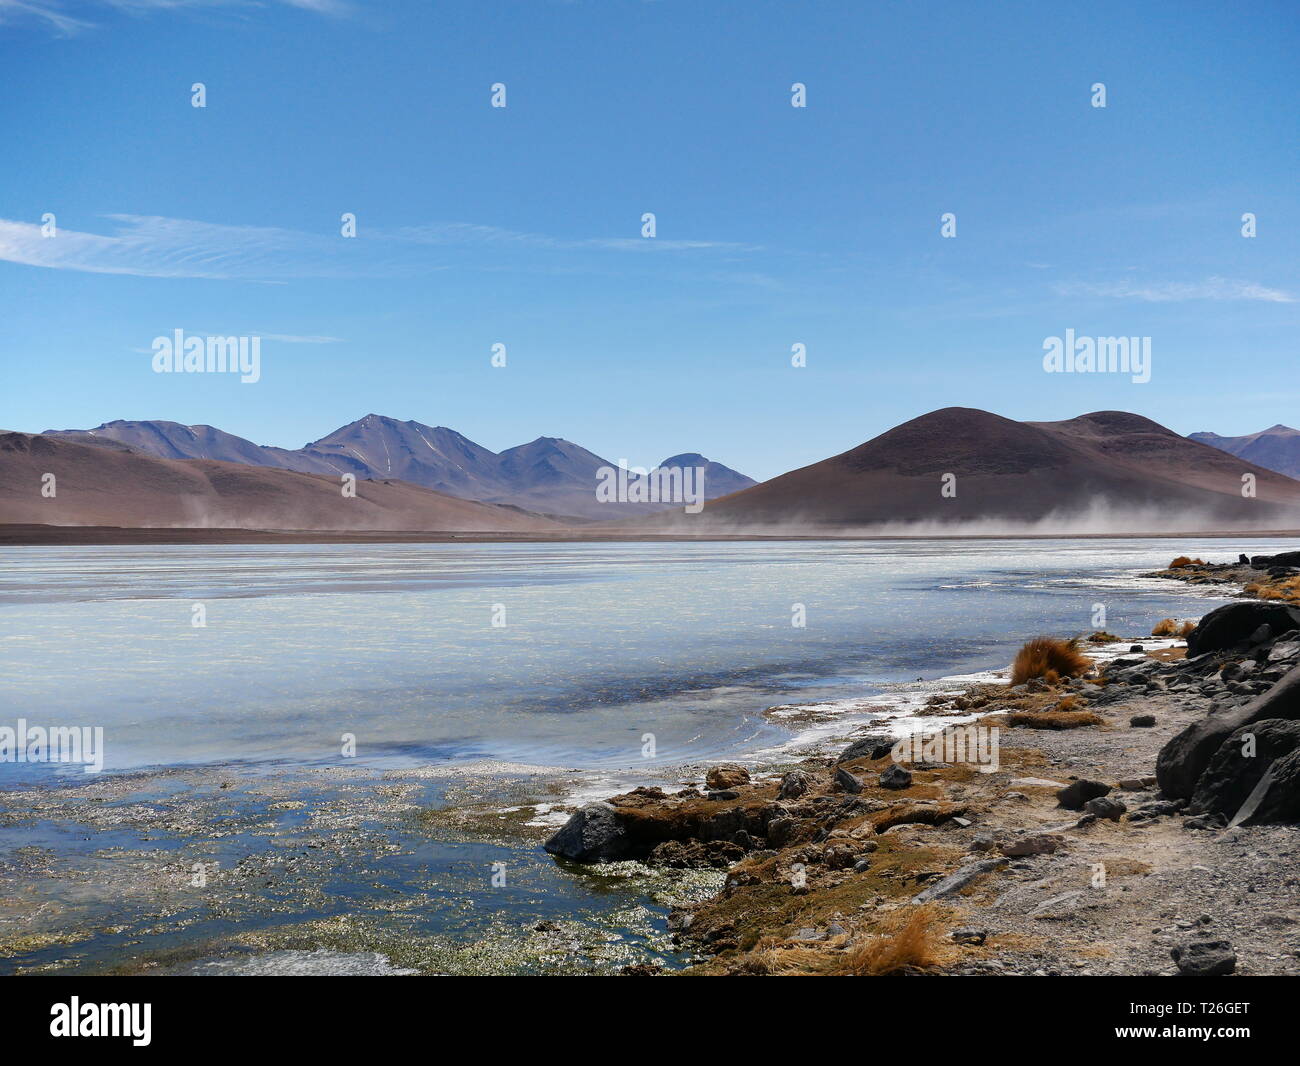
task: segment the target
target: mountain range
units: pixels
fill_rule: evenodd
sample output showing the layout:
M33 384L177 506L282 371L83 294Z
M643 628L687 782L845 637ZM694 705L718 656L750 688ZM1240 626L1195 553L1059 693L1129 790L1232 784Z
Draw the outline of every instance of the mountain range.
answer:
M603 502L596 499L597 470L616 465L567 440L546 436L496 454L451 429L370 414L296 450L258 445L209 425L189 426L167 421L113 421L89 430L46 430L42 436L95 445L119 444L146 455L172 460L199 459L239 463L331 476L352 473L359 479L396 479L468 500L509 505L559 516L606 520L663 511L663 503ZM703 466L706 500L754 486L753 479L693 452L667 458L660 466Z
M373 531L420 530L532 533L563 530L559 522L512 507L466 500L398 480L356 481L355 496L345 495L338 475L311 474L250 464L197 459L162 459L113 441L90 445L59 436L0 432L0 523L22 525Z
M591 480L600 458L566 441L546 437L496 455L450 430L369 416L295 452L259 447L208 427L179 427L172 423L113 423L93 431L0 434L0 524L235 527L286 530L490 531L563 535L568 530L637 536L642 533L748 534L1116 533L1300 528L1300 482L1252 461L1186 437L1137 414L1104 410L1057 422L1021 422L970 408L945 408L910 420L843 453L712 500L697 515L673 509L634 516L603 503L605 522L562 517L595 500ZM357 499L340 494L340 472L357 474ZM40 489L49 473L57 477L57 496L45 497ZM179 457L187 452L241 456L237 460ZM708 465L693 453L665 461ZM296 471L284 463L325 467Z
M1212 446L1266 468L1294 478L1300 478L1300 430L1279 424L1260 432L1243 436L1226 437L1210 432L1198 432L1190 435L1190 439Z

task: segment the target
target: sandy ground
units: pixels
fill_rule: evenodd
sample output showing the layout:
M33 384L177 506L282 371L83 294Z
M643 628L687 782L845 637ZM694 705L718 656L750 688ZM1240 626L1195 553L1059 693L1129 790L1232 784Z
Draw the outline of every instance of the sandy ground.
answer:
M1075 816L1058 808L1051 788L1012 788L992 805L977 830L1056 831L1065 841L1055 854L1021 858L980 884L977 892L958 905L968 924L988 929L991 939L1008 943L993 959L956 967L956 972L1078 974L1174 974L1170 948L1193 938L1227 939L1237 953L1240 974L1300 974L1300 829L1292 826L1253 826L1224 831L1186 829L1180 814L1140 823L1100 821L1075 829ZM1063 731L1003 730L1003 751L1040 751L1045 760L1040 776L1065 783L1077 776L1111 783L1153 775L1156 754L1167 740L1207 712L1209 700L1162 695L1109 706L1106 726ZM1157 797L1154 789L1115 792L1131 810ZM1129 728L1129 716L1154 713L1158 724L1153 728ZM1099 869L1106 873L1103 887L1096 886Z

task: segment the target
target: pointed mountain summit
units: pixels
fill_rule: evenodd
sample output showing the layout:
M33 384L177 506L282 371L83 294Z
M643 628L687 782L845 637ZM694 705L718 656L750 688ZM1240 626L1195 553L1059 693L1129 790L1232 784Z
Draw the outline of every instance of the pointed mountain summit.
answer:
M596 495L599 469L615 464L561 437L542 437L496 454L452 429L371 413L295 450L262 446L210 426L188 426L160 420L110 422L90 430L51 430L42 435L103 447L113 447L165 459L204 459L271 467L331 476L351 474L361 480L399 480L469 500L506 504L545 514L603 520L650 514L674 505L634 502L601 502ZM692 454L706 465L706 494L710 499L753 483L748 477Z
M754 480L720 463L708 459L700 453L684 453L666 458L659 466L666 468L687 468L704 469L704 496L706 500L713 500L750 487L758 483Z

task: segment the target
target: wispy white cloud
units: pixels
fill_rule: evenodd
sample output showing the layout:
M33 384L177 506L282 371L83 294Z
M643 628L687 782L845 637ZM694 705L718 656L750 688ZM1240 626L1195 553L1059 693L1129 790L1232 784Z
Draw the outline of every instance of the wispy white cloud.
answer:
M55 236L44 236L38 224L0 219L0 260L49 269L163 278L194 278L274 282L298 278L408 275L455 267L536 267L535 256L523 264L523 252L539 253L546 265L558 257L589 253L738 253L753 247L727 242L622 238L566 239L470 224L443 224L385 230L365 229L353 240L336 233L314 233L274 227L224 225L184 219L119 214L107 216L115 225L105 234L58 228ZM456 262L440 250L457 248Z
M1061 283L1054 287L1060 295L1140 300L1148 302L1223 301L1254 301L1276 303L1297 303L1297 297L1291 293L1254 282L1217 277L1212 277L1200 282L1162 282L1146 283L1125 281L1106 283Z
M31 21L45 24L60 36L70 36L80 31L91 27L92 23L66 13L60 5L43 0L0 0L0 25L25 21Z
M341 343L343 339L330 336L308 336L279 334L253 331L253 335L259 335L262 339L292 344L324 344Z
M757 246L726 242L633 237L623 238L559 238L548 235L473 224L449 223L405 227L390 231L383 235L395 240L439 245L492 244L562 250L597 250L651 252L704 250L757 251Z
M350 274L334 254L334 242L322 236L272 227L230 226L152 216L109 215L117 225L111 233L98 234L59 228L56 236L46 237L38 225L0 219L0 260L45 268L152 277L266 280Z
M350 0L0 0L0 24L27 22L43 24L60 36L67 36L96 27L96 18L113 10L138 15L161 11L180 11L204 9L254 9L276 3L326 16L343 17L356 10Z

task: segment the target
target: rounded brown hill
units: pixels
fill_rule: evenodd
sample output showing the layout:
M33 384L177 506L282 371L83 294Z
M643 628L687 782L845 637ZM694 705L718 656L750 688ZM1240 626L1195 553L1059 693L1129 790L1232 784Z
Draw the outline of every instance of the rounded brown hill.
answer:
M1300 526L1300 483L1186 438L1142 416L1116 411L1095 412L1062 422L1019 422L981 410L951 407L920 416L846 452L707 504L701 515L678 517L680 527L880 529L903 525L1049 524L1078 531L1195 528L1278 528ZM1251 499L1242 495L1242 474L1253 474L1257 495ZM946 474L956 495L943 495Z

